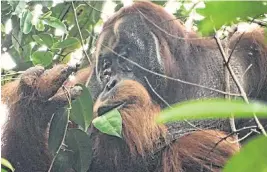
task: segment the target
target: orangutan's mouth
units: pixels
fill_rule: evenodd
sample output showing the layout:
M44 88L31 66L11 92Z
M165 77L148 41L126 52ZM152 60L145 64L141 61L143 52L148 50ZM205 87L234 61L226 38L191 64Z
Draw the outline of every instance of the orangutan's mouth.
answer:
M98 116L101 116L112 110L116 108L119 108L123 106L124 104L125 106L125 102L120 102L116 103L108 105L104 105L98 108L98 111L97 109Z

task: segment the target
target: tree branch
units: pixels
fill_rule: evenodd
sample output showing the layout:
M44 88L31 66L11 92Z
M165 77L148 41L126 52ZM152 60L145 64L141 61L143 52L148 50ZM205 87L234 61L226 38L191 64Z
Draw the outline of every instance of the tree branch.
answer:
M215 39L218 45L220 51L222 55L224 63L228 70L236 85L242 97L247 104L249 104L249 103L246 93L234 72L231 66L228 62L229 59L230 61L230 56L228 59L223 48L220 40L217 35L215 35ZM267 136L267 134L264 128L257 117L255 113L253 114L254 118L254 119L258 127L263 135Z
M76 10L74 5L73 1L71 2L74 13L75 22L78 30L81 41L83 51L88 60L89 64L91 64L91 61L85 49L84 50L84 46L85 48L82 35L78 21Z

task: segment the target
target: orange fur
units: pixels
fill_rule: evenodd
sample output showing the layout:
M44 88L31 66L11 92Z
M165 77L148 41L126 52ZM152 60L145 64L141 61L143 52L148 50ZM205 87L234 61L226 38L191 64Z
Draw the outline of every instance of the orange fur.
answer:
M168 133L166 126L155 123L155 117L159 114L160 109L157 105L153 104L146 90L142 85L135 81L127 80L123 80L112 90L108 96L104 98L100 96L95 105L94 108L95 113L97 113L97 109L103 106L115 104L122 101L125 103L119 110L122 116L123 122L123 140L125 141L126 147L124 151L117 143L118 148L113 150L116 155L123 154L127 154L131 157L142 157L145 162L147 155L161 153L160 157L157 163L162 164L161 170L157 169L153 169L165 172L182 172L186 167L187 171L194 171L201 170L201 168L216 172L220 170L230 156L231 156L239 150L239 144L228 142L234 140L232 137L224 138L227 134L223 132L214 130L210 130L196 131L185 135L170 144L167 137ZM105 147L98 147L100 143L108 142L111 137L101 137L102 134L100 134L95 145L95 154L101 158L105 159L105 157L101 157L102 153L96 153L100 151L113 149L112 148L111 144L116 144L111 142ZM116 157L117 161L112 163L116 164L120 163L120 158ZM159 143L166 146L159 148ZM129 164L124 164L125 166L129 166ZM121 151L125 153L120 153Z

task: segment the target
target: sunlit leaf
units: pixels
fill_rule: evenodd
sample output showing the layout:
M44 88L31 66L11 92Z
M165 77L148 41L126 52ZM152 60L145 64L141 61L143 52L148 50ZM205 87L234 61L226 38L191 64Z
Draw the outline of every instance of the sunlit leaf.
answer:
M64 55L59 58L60 60L59 61L64 64L68 64L68 63L71 59L72 56L71 53L66 54L63 52L62 51L62 55Z
M35 41L39 44L42 45L46 45L48 47L52 47L53 43L53 39L51 35L49 34L43 33L45 34L34 35L32 36Z
M28 11L23 12L22 17L20 21L20 29L24 32L22 33L27 34L31 31L32 27L32 20L33 16L31 12L32 11L26 10Z
M116 136L121 138L122 126L122 119L120 114L118 110L117 109L113 109L115 110L110 111L105 114L94 119L92 122L95 127L96 128L100 131L106 134Z
M61 108L56 112L55 113L52 119L49 130L49 136L48 143L49 149L54 155L58 149L61 145L62 141L64 138L64 134L67 126L68 120L68 112L65 108Z
M80 42L77 38L71 38L73 37L69 38L68 38L60 42L55 43L52 48L55 49L59 49L59 48L63 49L62 54L62 55L66 55L76 50L81 47L81 43Z
M52 11L49 11L47 12L40 17L41 18L43 19L46 18L50 17L52 13Z
M243 117L247 118L252 117L254 112L258 117L267 117L267 107L264 103L254 102L247 104L241 100L237 100L227 101L223 99L205 99L203 100L196 100L188 101L174 105L173 104L173 108L168 108L161 112L157 119L157 122L162 123L172 122L175 121L187 119L197 119L220 118L224 118L231 117L232 114L236 117Z
M267 137L263 136L260 136L256 138L247 143L246 145L242 147L240 152L236 155L231 158L226 165L223 171L224 172L267 172L267 158L266 160L267 151L266 147L267 143Z
M61 42L56 43L53 47L54 48L69 48L73 47L74 48L80 47L80 43L78 39L76 38L69 38L65 40L64 40Z
M40 31L44 31L45 27L43 21L42 20L38 20L35 26L36 30Z
M32 61L34 65L38 65L37 64L41 65L45 67L51 64L53 59L53 56L51 52L45 51L37 51L33 53L32 56Z
M50 17L52 16L45 18L44 17L43 21L50 26L60 30L64 32L68 31L66 29L66 28L65 24L58 19L54 17Z
M5 32L5 27L1 22L1 32Z
M69 150L73 152L74 156L74 160L73 167L77 172L86 172L89 168L90 162L92 158L92 153L91 140L88 135L84 131L77 129L70 129L67 133L65 142Z
M87 131L88 128L91 123L92 119L93 111L93 103L92 98L88 89L83 85L78 84L83 88L82 94L72 102L72 107L70 115L70 119L82 127L84 131Z
M1 164L2 168L3 166L12 171L13 172L16 170L14 168L9 161L4 158L1 158ZM5 169L1 169L1 171L3 170Z
M246 20L248 16L249 17L256 17L263 14L267 12L267 6L266 2L260 1L206 1L205 4L206 7L202 9L197 9L198 13L205 17L205 19L199 22L198 27L200 31L203 35L207 35L214 32L214 27L217 31L221 26L226 25L230 25L231 23L235 23L239 20L236 19L242 20Z

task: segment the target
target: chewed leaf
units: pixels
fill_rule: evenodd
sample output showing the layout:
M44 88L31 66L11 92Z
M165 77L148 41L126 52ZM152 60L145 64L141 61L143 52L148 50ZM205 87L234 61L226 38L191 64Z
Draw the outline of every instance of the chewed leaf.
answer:
M180 120L189 119L196 119L219 118L227 118L233 115L236 117L244 117L246 118L253 117L254 112L258 117L267 117L267 105L259 102L255 102L248 104L240 100L236 100L228 101L224 99L206 99L202 100L198 100L188 101L174 105L173 108L169 108L161 112L157 119L157 122L162 123L172 122Z
M93 125L100 131L106 134L116 136L121 138L122 126L122 120L121 115L117 109L113 109L115 110L110 111L103 115L96 118L92 121Z

